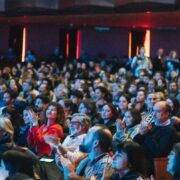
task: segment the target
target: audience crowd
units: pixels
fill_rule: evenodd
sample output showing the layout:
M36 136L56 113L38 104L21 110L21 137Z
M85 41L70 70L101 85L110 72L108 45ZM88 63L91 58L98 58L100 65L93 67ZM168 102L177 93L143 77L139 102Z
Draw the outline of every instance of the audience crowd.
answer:
M25 62L11 65L0 68L0 158L1 162L0 175L0 179L61 179L116 179L127 180L153 178L154 174L153 158L168 157L169 161L167 167L167 171L176 179L180 178L179 167L180 169L180 138L180 79L179 74L180 62L174 49L166 58L163 48L159 49L156 57L152 59L146 56L144 47L141 47L137 56L129 60L122 67L122 64L114 61L80 59L72 61L63 61L62 55L60 59L53 57L48 61L43 60L37 63L35 58L26 58ZM57 174L52 178L52 173Z

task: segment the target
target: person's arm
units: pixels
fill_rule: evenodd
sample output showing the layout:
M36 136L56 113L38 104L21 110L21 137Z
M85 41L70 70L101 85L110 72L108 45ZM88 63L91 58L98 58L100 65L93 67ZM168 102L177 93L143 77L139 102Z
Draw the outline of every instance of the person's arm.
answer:
M31 129L32 132L36 143L45 143L45 137L48 135L60 138L60 140L63 136L63 132L62 127L58 124L54 124L53 126L49 127L46 131L46 133L42 133L44 128L48 128L44 126L46 125L42 125L41 127L35 126L34 125Z
M56 136L52 135L46 135L44 138L45 142L51 146L51 147L57 149L55 150L63 155L67 153L68 151L68 149L63 146L60 141L60 138Z
M135 56L132 61L131 64L131 68L134 69L136 68L137 64L137 57Z

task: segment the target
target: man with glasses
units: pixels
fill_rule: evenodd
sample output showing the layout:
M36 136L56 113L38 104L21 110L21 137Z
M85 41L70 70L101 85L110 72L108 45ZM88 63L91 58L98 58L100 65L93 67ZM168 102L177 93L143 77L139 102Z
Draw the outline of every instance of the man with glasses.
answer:
M78 164L78 161L81 160L82 156L84 159L84 153L80 152L79 150L79 146L82 142L85 137L88 130L90 126L91 122L89 117L83 114L79 113L74 113L71 120L69 123L69 127L70 135L67 136L64 140L62 144L60 143L60 139L56 137L46 136L46 143L47 143L54 147L58 153L59 153L70 160L73 164Z

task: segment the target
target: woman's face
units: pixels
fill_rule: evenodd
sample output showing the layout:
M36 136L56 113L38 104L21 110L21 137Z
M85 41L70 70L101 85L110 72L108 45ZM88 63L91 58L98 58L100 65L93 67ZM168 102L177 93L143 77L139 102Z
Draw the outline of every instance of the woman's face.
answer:
M167 171L172 175L174 174L174 167L175 159L176 155L174 151L171 151L168 157Z
M108 105L104 105L106 106L103 106L102 112L101 117L102 115L102 119L108 119L108 120L112 119L112 117L113 115L111 110L109 106Z
M55 121L58 116L57 108L55 106L51 105L47 107L49 108L46 109L46 116L48 120L52 120Z
M122 171L128 169L128 161L127 154L124 152L116 152L112 158L112 168L116 170L117 171Z
M119 106L120 110L126 110L128 107L128 103L127 99L123 96L121 96L119 100Z
M125 123L126 127L131 127L134 123L134 119L129 111L128 111L124 114L124 118L123 119Z

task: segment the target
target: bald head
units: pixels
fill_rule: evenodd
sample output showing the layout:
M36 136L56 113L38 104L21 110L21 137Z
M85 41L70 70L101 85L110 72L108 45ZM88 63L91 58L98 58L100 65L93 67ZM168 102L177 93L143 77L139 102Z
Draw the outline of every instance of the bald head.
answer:
M156 124L160 124L166 122L168 120L169 116L169 106L166 101L160 101L158 102L154 105L153 110L155 118L155 120Z

